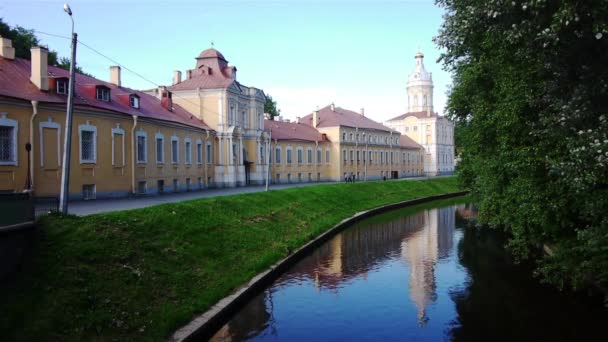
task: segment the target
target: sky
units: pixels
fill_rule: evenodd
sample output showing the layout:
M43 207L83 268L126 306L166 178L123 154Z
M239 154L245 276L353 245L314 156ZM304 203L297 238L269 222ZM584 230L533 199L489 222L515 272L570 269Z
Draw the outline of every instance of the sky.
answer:
M284 117L292 119L306 115L333 102L337 106L357 111L364 107L366 116L381 122L407 111L406 80L414 65L414 55L419 49L425 54L425 68L433 74L435 111L443 113L451 77L437 62L441 52L432 40L438 33L442 20L443 10L435 5L433 0L309 0L225 0L219 1L197 0L74 0L68 2L72 10L79 41L95 49L105 57L80 44L77 50L78 65L99 79L109 80L109 66L118 63L142 76L145 80L123 68L122 85L135 89L149 89L159 85L170 85L174 69L184 71L194 67L196 55L213 45L238 70L237 80L244 85L259 88L275 100ZM70 40L46 34L70 37L71 21L63 9L63 1L3 0L0 4L0 15L6 23L36 30L44 45L66 57L70 55Z

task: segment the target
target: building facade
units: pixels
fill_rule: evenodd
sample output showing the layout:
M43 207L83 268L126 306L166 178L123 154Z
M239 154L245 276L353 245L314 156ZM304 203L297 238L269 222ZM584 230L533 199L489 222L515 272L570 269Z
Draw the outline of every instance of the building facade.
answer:
M415 55L415 66L408 79L407 87L408 111L387 121L385 125L409 137L424 147L425 152L424 161L424 171L426 175L433 175L452 174L454 170L454 127L452 122L446 118L438 115L433 108L433 87L432 74L426 71L423 61L424 55L419 52Z
M109 82L76 73L70 168L70 199L88 199L198 190L213 187L230 187L264 183L267 177L273 183L284 183L386 179L422 175L424 170L424 149L408 136L367 118L364 114L329 105L293 122L286 120L266 120L263 112L265 96L262 90L240 84L236 78L236 67L230 66L224 56L216 49L207 49L196 58L195 68L187 71L183 81L181 72L175 71L172 86L139 91L125 87L121 81L121 69L117 66L110 67ZM31 49L32 60L16 59L11 40L0 38L0 192L32 191L36 196L58 196L60 191L63 150L66 131L65 118L69 78L68 71L48 65L48 51L40 46Z

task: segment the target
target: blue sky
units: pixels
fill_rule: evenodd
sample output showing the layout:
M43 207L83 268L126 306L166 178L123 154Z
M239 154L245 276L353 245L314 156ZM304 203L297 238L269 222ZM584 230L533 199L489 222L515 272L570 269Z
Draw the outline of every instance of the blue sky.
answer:
M334 102L338 106L358 111L362 106L370 118L382 121L405 112L407 103L405 88L407 77L414 65L414 55L418 48L425 54L425 67L433 73L435 85L435 109L441 113L446 101L446 90L452 79L436 62L440 52L432 41L442 21L442 10L436 7L433 0L324 1L250 0L195 1L191 0L164 1L158 0L91 0L70 1L80 40L158 84L170 84L173 71L193 68L196 56L213 42L231 64L238 68L238 80L245 85L261 88L276 100L285 117L292 118L308 114L316 108ZM63 1L4 0L0 5L0 16L10 25L19 25L47 33L70 36L71 22L62 9ZM86 71L101 79L108 80L110 61L81 46L78 50L79 65ZM69 56L69 40L38 34L45 44L63 56ZM137 89L147 89L154 86L129 72L123 70L123 85Z

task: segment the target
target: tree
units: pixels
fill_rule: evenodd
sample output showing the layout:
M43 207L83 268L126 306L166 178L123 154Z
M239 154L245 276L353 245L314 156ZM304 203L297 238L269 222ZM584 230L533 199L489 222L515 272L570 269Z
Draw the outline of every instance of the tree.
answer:
M591 276L601 283L608 284L608 213L608 63L608 2L601 0L528 1L436 0L447 11L439 35L434 41L445 51L439 60L455 76L447 107L448 115L457 122L460 160L458 171L459 178L479 201L481 220L493 227L499 227L509 231L512 237L509 245L515 256L526 258L533 256L542 244L553 246L554 256L540 259L538 273L545 280L561 286L570 285L577 286Z
M278 111L276 101L274 101L272 97L270 95L266 95L266 100L264 106L264 112L269 114L271 121L275 116L279 116L281 113L280 108Z

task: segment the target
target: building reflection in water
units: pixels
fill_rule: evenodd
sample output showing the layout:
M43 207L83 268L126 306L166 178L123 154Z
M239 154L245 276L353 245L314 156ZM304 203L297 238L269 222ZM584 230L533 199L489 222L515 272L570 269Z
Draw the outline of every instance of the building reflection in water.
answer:
M244 308L211 339L215 341L243 340L254 337L263 332L273 335L272 294L278 288L308 281L313 283L317 291L329 291L337 293L344 284L355 278L365 281L369 273L391 259L402 259L410 268L409 279L409 296L418 311L418 325L424 325L429 319L426 314L426 307L436 299L436 288L434 270L436 263L441 259L448 256L453 246L453 237L455 226L455 206L445 208L424 210L412 215L403 215L397 211L368 219L344 231L318 248L309 256L297 263L290 271L279 278L271 287L255 298Z

